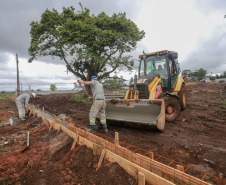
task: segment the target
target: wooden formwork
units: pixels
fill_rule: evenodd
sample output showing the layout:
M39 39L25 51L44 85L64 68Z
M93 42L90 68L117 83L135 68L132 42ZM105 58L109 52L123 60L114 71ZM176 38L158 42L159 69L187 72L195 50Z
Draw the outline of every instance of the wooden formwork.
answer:
M30 115L33 114L34 116L41 117L44 123L50 125L48 130L55 129L59 131L61 130L67 134L74 139L71 149L72 149L77 145L84 145L92 149L94 155L99 155L100 159L96 170L98 170L101 165L103 158L111 162L116 162L127 171L127 173L133 176L138 180L138 184L145 184L145 181L151 184L162 185L162 184L195 185L208 185L209 183L203 180L208 176L215 179L214 181L218 184L226 184L224 180L205 173L203 178L199 179L185 172L188 169L184 169L184 166L178 165L174 168L169 165L166 165L156 160L152 152L148 152L144 154L140 152L140 154L138 149L132 151L127 148L134 147L131 145L126 145L128 147L120 146L119 137L118 133L115 134L115 138L103 138L107 136L105 136L95 132L91 133L81 126L76 127L71 121L67 121L59 119L55 116L48 113L44 111L44 107L42 110L33 107L30 111Z

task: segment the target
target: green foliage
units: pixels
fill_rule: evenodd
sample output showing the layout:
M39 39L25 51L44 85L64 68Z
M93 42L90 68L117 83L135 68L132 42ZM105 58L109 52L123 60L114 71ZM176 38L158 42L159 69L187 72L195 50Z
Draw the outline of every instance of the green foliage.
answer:
M192 73L191 70L183 70L182 73L182 75L190 75Z
M224 99L224 105L221 107L224 108L226 109L226 99Z
M80 101L85 102L85 103L89 101L89 99L83 95L77 94L69 98L69 101Z
M130 84L132 84L134 80L131 76L129 83Z
M51 92L52 91L56 91L57 89L56 85L55 84L51 84L50 87Z
M0 151L7 152L8 151L8 147L4 147L3 149L0 149Z
M210 80L213 81L216 79L216 76L210 76Z
M103 83L103 87L106 89L121 89L126 87L127 85L126 86L125 81L127 80L123 79L122 75L120 78L115 75L114 77L113 75L113 78L105 80Z
M12 95L10 94L9 94L4 91L3 90L0 94L0 98L1 100L6 99L10 99L8 98Z
M207 73L207 71L201 68L198 70L195 71L197 72L191 72L191 70L184 70L182 71L182 75L186 74L187 78L187 81L192 82L196 82L201 80L205 78ZM225 78L226 78L226 71L224 71L224 73L219 75L213 76L209 76L210 80L212 80L212 81L216 79Z
M200 68L197 73L197 78L199 81L205 78L205 76L207 73L207 71L202 68Z
M224 71L224 73L220 75L216 75L216 79L225 78L226 78L226 71Z
M136 48L137 42L141 40L145 35L144 31L139 31L135 23L126 18L126 13L115 13L110 17L103 12L97 15L90 15L90 10L86 8L83 9L82 5L80 4L82 10L76 12L74 7L67 8L63 7L62 13L60 13L54 9L52 11L47 9L42 15L40 21L34 21L30 24L31 28L30 32L32 40L29 49L30 58L29 61L30 62L39 57L44 56L58 57L65 62L68 70L78 77L85 81L89 80L92 75L98 76L99 81L109 76L109 74L117 70L122 70L122 66L126 66L128 70L132 70L129 60L130 56L124 56L123 54L130 52ZM70 62L67 58L72 58L71 56L75 57Z

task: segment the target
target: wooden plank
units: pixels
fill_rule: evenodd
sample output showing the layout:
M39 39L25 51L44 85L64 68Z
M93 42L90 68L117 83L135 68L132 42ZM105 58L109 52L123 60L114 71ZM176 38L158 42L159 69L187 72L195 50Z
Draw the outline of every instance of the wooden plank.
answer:
M96 171L99 169L103 161L106 151L107 150L103 149L99 160L98 165L96 169Z
M138 185L145 185L145 175L143 173L139 172L138 173Z
M141 168L142 167L149 171L150 171L159 176L169 180L173 183L176 184L181 185L179 184L188 185L195 185L200 184L204 185L208 185L210 184L206 182L194 177L189 175L190 174L184 173L176 169L172 168L157 161L153 160L152 160L149 158L139 154L140 153L134 153L131 151L120 146L116 146L116 149L112 147L109 146L111 145L106 145L106 149L107 149L122 157L131 162L139 166L142 164Z
M184 166L178 165L176 165L177 170L182 171L180 172L184 172Z
M175 184L193 185L200 184L204 185L208 185L210 184L186 173L182 172L181 171L170 167L152 159L150 159L150 156L148 157L143 156L138 153L135 153L127 149L115 144L109 142L97 136L76 127L68 124L66 128L61 127L62 130L70 135L72 131L74 132L78 131L79 135L79 141L76 142L80 145L85 145L89 148L93 149L94 147L95 149L94 144L99 147L103 143L105 144L105 148L113 153L114 152L116 153L115 154L137 166L146 170L151 173L152 173L157 176L162 178L163 177L168 180ZM135 176L137 179L138 173L138 167L137 169L133 169ZM57 130L58 123L53 122L53 128ZM147 176L144 172L144 174L147 179ZM117 137L116 135L116 139L117 141Z
M168 181L153 173L131 162L108 150L106 150L105 154L105 158L109 161L113 163L113 162L117 162L122 168L124 168L127 173L133 176L137 179L138 179L138 171L142 173L147 178L145 178L148 183L156 185L173 185L173 183Z
M93 143L93 155L101 155L102 150L101 149L101 145L100 145Z

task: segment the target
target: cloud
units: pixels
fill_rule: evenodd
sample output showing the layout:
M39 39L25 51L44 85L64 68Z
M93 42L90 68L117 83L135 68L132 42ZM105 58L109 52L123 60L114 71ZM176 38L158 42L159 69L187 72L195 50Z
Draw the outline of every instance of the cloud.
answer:
M196 70L202 67L209 72L218 73L223 73L225 68L225 54L224 53L226 44L224 30L226 30L226 19L224 19L226 2L225 0L182 0L141 0L100 0L96 1L90 0L68 0L64 1L60 0L21 0L19 1L11 0L0 1L0 23L1 27L0 32L0 91L9 89L14 90L16 87L16 53L18 53L19 59L19 65L21 81L25 89L30 85L35 89L42 88L49 88L50 83L55 83L63 87L63 84L68 85L69 88L73 88L73 84L76 79L72 74L67 75L64 62L56 57L53 61L51 57L41 57L29 64L27 62L29 57L28 50L31 41L30 34L30 23L33 21L39 21L43 12L48 8L50 10L55 9L61 12L63 7L73 6L76 10L80 10L79 2L82 2L83 7L90 9L91 14L98 14L104 12L111 16L113 13L126 12L127 18L135 22L140 30L146 31L146 36L142 41L138 43L136 50L130 53L136 60L143 51L147 53L165 49L177 51L178 52L182 70L187 69Z
M226 34L220 34L218 35L214 35L208 40L203 42L199 48L199 49L192 52L190 54L183 62L181 66L183 70L188 69L192 70L193 71L197 70L201 68L205 69L210 74L211 72L216 74L218 73L223 74L224 71L226 71L226 62L225 57L226 59L226 52L225 54L226 48Z
M214 13L221 12L222 12L222 17L221 15L222 19L226 13L225 10L226 5L226 1L224 0L214 0L216 1L210 0L192 0L193 4L194 4L194 8L198 8L199 10L200 11L201 11L207 16Z

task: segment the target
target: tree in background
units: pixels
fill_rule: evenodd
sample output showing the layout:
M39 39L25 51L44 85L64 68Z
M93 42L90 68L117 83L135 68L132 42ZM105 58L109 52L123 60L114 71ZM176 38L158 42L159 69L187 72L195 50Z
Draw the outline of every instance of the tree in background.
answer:
M129 83L130 84L132 84L134 80L133 77L131 77Z
M214 81L216 78L216 76L211 76L209 77L211 81Z
M103 83L104 88L107 89L121 89L126 87L127 86L125 82L128 80L123 79L122 75L119 79L119 77L115 75L116 76L114 76L111 78L106 79Z
M183 70L182 72L182 76L186 74L187 78L187 81L192 82L196 82L201 80L205 78L207 73L207 71L201 68L200 69L195 71L196 72L191 72L191 70ZM226 78L226 71L224 71L224 73L219 75L217 74L216 76L212 76L212 72L211 75L209 77L210 80L214 81L215 79Z
M207 71L202 68L200 68L197 72L197 80L199 81L203 79L205 79L205 77L207 73Z
M99 80L109 77L109 74L118 70L126 69L130 71L132 69L130 65L129 58L132 56L124 56L124 54L130 52L136 48L137 42L141 40L145 35L144 31L139 31L135 23L126 18L126 13L115 13L110 17L103 12L98 15L90 15L90 10L82 7L80 2L81 11L75 11L75 8L71 7L67 8L63 7L62 13L60 13L54 9L52 11L47 9L42 15L40 21L34 21L30 24L31 28L30 34L32 39L30 45L29 50L30 57L29 62L31 62L39 57L44 56L58 57L66 63L67 69L79 78L85 81L89 80L92 75L98 76Z
M216 79L225 78L226 78L226 71L224 71L224 73L220 75L216 75Z
M55 84L51 84L50 87L51 92L52 91L56 91L57 89L56 85Z

